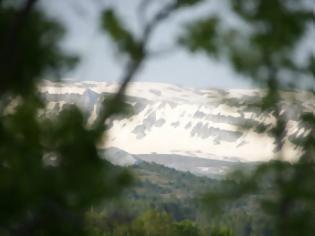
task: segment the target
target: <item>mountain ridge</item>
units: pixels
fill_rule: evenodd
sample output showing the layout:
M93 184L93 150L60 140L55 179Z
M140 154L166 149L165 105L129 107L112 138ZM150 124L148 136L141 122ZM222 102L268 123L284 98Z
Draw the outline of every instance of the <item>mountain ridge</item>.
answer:
M152 155L156 153L162 155L175 155L233 162L254 162L267 161L277 156L275 150L274 141L270 135L258 132L257 127L262 123L270 128L275 121L271 113L262 114L256 105L262 97L264 92L257 89L232 89L228 90L216 89L198 89L184 88L169 84L136 82L131 84L126 92L127 103L131 106L134 112L128 116L110 120L108 124L108 134L100 145L101 149L114 147L125 151L133 156L140 155ZM96 119L99 111L102 97L114 94L118 87L118 83L96 82L91 81L62 83L46 81L39 87L40 92L47 102L48 111L59 112L65 104L76 104L86 112L90 123ZM282 91L282 108L289 120L287 130L289 135L285 140L284 153L288 161L294 161L299 152L290 140L291 137L304 135L305 131L299 127L298 114L302 111L314 112L315 108L314 96L304 91ZM247 130L239 128L244 126L252 128Z

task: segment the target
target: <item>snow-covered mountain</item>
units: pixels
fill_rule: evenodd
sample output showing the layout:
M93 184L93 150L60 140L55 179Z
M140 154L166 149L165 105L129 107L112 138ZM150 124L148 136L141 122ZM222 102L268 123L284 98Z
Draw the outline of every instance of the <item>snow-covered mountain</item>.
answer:
M274 118L271 113L262 115L256 106L247 106L258 102L264 92L260 90L241 90L193 89L183 88L168 84L136 82L131 84L127 91L127 102L133 107L133 114L115 119L110 122L110 128L105 142L100 144L100 148L117 148L123 150L131 155L139 155L148 159L148 155L169 155L176 156L179 163L184 159L180 157L199 158L205 160L211 160L227 162L256 162L270 160L276 156L274 141L270 135L259 133L257 127L262 121L266 126L274 123ZM67 104L77 104L88 114L90 124L96 119L102 98L112 94L117 90L118 84L112 83L87 81L83 82L71 82L57 83L46 81L40 86L40 92L47 100L47 107L50 112L58 112ZM296 92L282 92L283 104L283 111L287 113L289 119L288 126L288 134L285 144L284 154L288 161L294 160L299 152L290 141L290 137L302 135L305 130L299 128L298 121L298 115L301 110L315 112L315 100L313 94L301 91ZM211 166L195 166L196 171L199 167L200 172L207 172ZM253 128L247 129L241 129L245 126Z

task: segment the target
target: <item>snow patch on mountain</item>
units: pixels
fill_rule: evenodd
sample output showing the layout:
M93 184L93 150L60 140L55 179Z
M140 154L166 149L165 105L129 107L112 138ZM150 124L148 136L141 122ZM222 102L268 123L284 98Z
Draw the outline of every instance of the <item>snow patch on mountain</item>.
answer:
M256 129L259 124L263 123L268 126L272 125L275 121L271 113L262 116L258 108L254 106L247 106L248 103L255 104L265 92L257 89L247 90L234 89L230 90L208 89L196 89L184 88L169 84L137 82L130 84L126 92L127 102L132 106L134 113L126 117L111 120L107 134L100 146L101 149L110 148L118 148L133 155L151 154L178 155L234 162L253 162L270 160L279 154L275 151L274 139L270 135L259 133ZM113 83L88 81L61 83L45 81L39 88L41 94L47 99L47 109L56 113L68 104L76 104L88 113L88 123L93 123L97 117L102 98L115 93L119 84ZM294 92L282 92L283 104L283 110L290 116L287 129L289 137L303 135L306 131L300 129L297 115L302 111L315 112L315 100L313 94L302 91ZM289 162L295 160L299 154L299 150L286 138L284 147L284 155ZM200 171L205 171L208 167L200 166ZM241 129L242 126L250 126L250 129Z

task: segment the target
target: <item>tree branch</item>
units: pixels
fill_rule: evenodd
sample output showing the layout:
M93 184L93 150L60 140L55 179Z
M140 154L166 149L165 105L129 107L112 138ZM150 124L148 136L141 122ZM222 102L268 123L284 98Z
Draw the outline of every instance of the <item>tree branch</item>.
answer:
M145 16L149 6L156 0L142 0L139 5L137 11L139 24L140 26L144 26L145 21L146 23L146 18Z
M145 26L143 34L142 43L143 41L145 47L146 45L150 39L151 35L152 37L152 33L156 28L156 27L169 17L171 13L175 11L177 8L177 2L175 1L173 1L162 8L149 23Z
M150 56L148 51L147 46L153 34L155 29L164 21L170 16L170 14L176 10L178 5L176 1L173 1L162 8L144 28L143 34L141 39L139 43L142 51L141 56L137 59L132 59L132 57L127 65L126 72L122 78L120 86L114 96L112 97L110 105L104 106L104 110L100 113L100 119L96 122L97 126L103 126L105 121L113 114L115 113L115 107L121 103L124 93L127 88L129 83L133 80L135 76L140 69L144 61Z
M149 57L147 58L153 58L162 57L169 54L176 52L178 49L179 48L175 46L177 45L172 45L165 47L161 49L152 51L149 51L147 56Z

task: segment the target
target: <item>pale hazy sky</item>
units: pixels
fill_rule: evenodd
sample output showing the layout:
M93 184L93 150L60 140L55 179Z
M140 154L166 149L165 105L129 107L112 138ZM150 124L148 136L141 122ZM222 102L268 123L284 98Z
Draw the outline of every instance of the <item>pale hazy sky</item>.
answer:
M119 81L121 74L124 70L124 60L116 54L113 45L104 35L99 28L99 18L102 8L111 5L116 8L118 12L128 27L135 33L139 33L140 25L137 15L137 7L139 0L53 0L43 0L45 7L51 15L57 17L66 24L68 32L64 45L68 49L77 52L81 55L81 62L73 72L67 76L79 80L114 81ZM183 86L202 88L247 88L252 86L249 81L234 73L227 63L214 61L203 55L193 55L180 48L175 50L166 55L150 59L138 75L136 81L147 81L171 83ZM223 14L227 24L238 24L237 20L224 4L226 0L210 0L192 10L186 11L184 10L175 15L158 28L149 47L154 51L160 49L173 47L173 42L181 29L180 25L184 22L211 12ZM157 0L157 5L168 0ZM152 12L156 9L153 5Z

